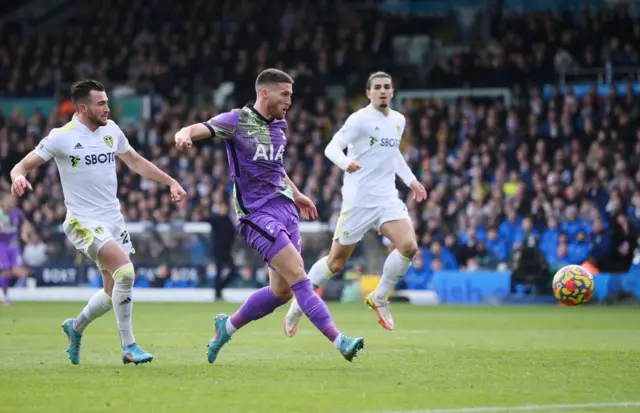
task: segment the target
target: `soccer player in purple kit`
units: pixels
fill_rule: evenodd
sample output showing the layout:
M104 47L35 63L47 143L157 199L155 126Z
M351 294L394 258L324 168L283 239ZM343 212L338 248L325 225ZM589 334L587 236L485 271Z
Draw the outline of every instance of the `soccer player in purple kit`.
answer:
M20 244L20 239L25 221L25 216L21 209L16 207L14 199L10 196L4 196L0 205L0 282L3 293L4 305L9 307L10 303L8 292L10 280L12 276L18 276L22 266L22 262Z
M244 242L259 252L269 267L270 284L252 294L234 315L218 314L214 320L215 335L208 345L208 361L213 364L220 350L237 330L249 323L264 317L286 303L294 296L305 314L318 330L333 343L347 361L351 361L364 346L364 338L350 338L339 332L324 301L314 292L305 272L300 250L300 240L298 206L303 219L316 218L317 212L312 201L300 192L287 176L284 169L283 158L287 143L285 114L291 103L294 81L287 73L276 69L266 69L258 75L255 85L257 97L255 104L221 114L208 121L183 128L175 136L177 149L191 148L193 141L210 137L218 137L224 140L227 149L230 172L234 186L234 203L238 218L238 230Z

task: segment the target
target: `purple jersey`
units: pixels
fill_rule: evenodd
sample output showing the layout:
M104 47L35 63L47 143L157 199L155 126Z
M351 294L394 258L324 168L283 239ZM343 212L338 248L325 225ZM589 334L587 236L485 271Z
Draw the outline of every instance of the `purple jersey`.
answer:
M280 195L293 199L292 189L284 182L285 174L283 158L287 143L286 136L287 124L286 120L276 120L268 121L252 107L246 106L241 109L235 109L219 115L204 123L211 131L214 136L224 139L227 150L230 174L234 185L234 204L239 218L256 211L270 200Z
M24 213L19 208L13 208L8 214L4 211L0 209L0 245L4 246L19 247L19 233L25 217Z

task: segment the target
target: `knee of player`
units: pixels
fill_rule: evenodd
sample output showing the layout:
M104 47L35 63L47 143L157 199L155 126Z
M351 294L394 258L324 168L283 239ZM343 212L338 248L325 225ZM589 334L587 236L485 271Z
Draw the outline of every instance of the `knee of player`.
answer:
M113 272L113 276L114 282L125 287L133 287L135 279L135 271L134 267L132 263L128 263L120 267Z
M299 281L304 279L307 278L307 275L303 265L302 266L302 262L300 265L296 265L291 268L290 269L290 278L296 281Z
M274 295L280 299L284 302L288 302L289 300L293 298L294 294L292 290L287 286L286 288L284 287L279 288L275 289L272 287L270 287Z
M120 268L131 263L129 256L116 242L111 240L104 245L100 247L97 253L97 259L103 267L113 273ZM97 244L93 244L92 246L98 248Z
M327 259L327 266L331 273L333 274L337 274L342 272L346 264L346 261L342 259L335 257L329 256Z
M416 240L411 240L402 243L397 246L398 251L404 256L408 258L412 258L416 255L418 247Z

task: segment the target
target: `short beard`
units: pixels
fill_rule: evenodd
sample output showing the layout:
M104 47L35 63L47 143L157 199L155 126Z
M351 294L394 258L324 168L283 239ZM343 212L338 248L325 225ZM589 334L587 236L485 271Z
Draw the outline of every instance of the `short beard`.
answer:
M388 105L387 103L382 103L380 104L379 105L379 109L385 109L389 106Z
M267 108L268 116L275 120L280 120L284 119L284 116L280 118L280 112L277 105L272 105L274 106L268 106ZM286 117L286 113L285 111L285 115Z
M98 126L106 126L108 123L108 119L106 122L101 120L100 117L91 115L90 121L94 123Z

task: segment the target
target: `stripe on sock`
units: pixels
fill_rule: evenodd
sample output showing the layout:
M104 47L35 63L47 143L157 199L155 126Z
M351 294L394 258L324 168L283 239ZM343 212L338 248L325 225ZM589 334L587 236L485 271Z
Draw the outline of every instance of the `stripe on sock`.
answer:
M325 278L330 278L334 275L331 271L328 266L328 259L329 258L325 257L322 262L322 266L324 273Z
M402 262L406 264L410 264L413 258L412 257L410 258L405 256L398 251L398 255Z
M113 274L113 279L116 280L125 276L135 276L135 271L134 267L132 263L128 263L117 269Z

